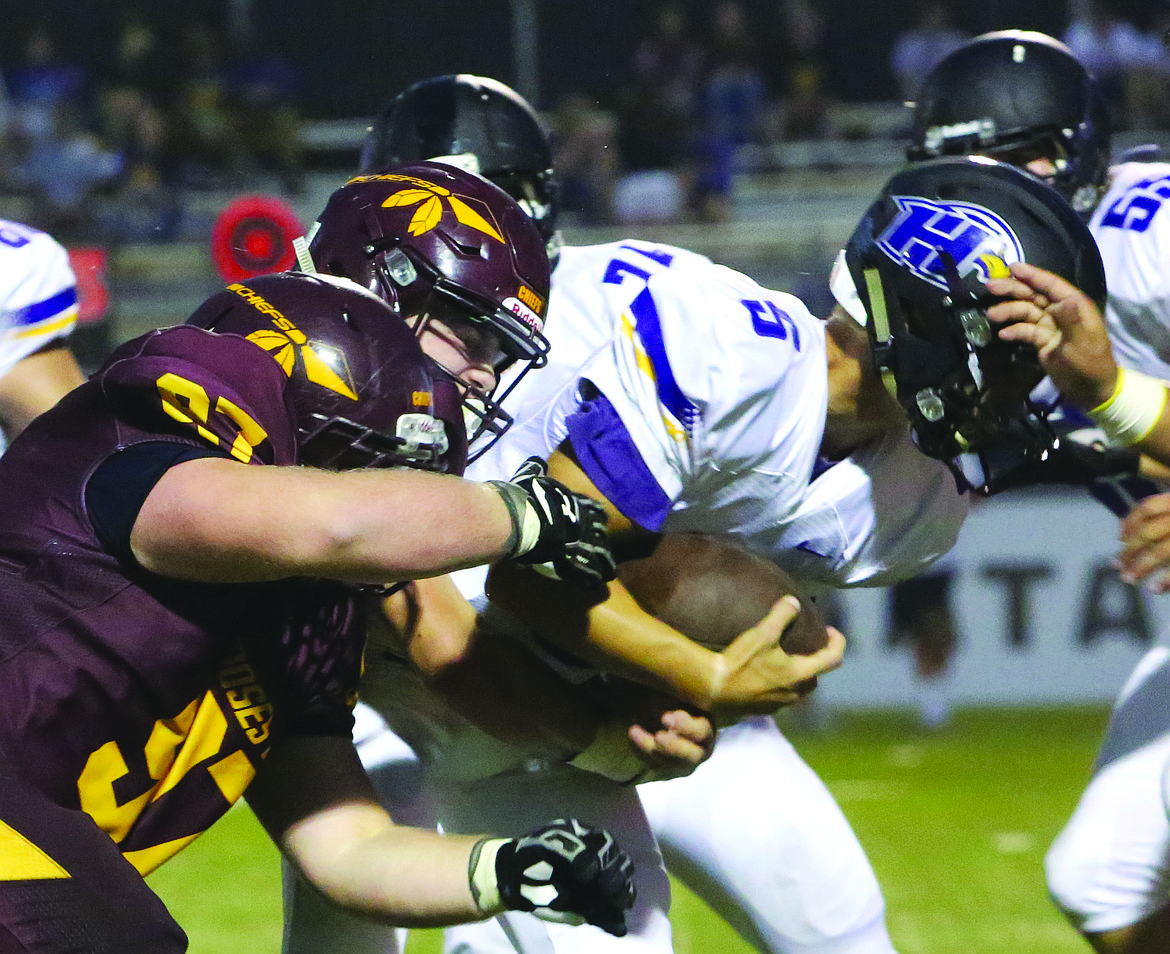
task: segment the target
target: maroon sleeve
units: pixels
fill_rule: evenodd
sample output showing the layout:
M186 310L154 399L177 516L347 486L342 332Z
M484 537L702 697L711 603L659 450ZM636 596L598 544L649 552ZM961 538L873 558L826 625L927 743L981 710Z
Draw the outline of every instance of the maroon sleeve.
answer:
M134 431L160 436L169 434L186 443L197 443L213 447L244 463L292 464L296 456L296 437L291 415L284 402L286 374L267 352L241 336L216 334L191 326L179 326L137 339L135 350L109 363L98 373L99 384L113 414L123 425L122 438L125 443L134 442Z

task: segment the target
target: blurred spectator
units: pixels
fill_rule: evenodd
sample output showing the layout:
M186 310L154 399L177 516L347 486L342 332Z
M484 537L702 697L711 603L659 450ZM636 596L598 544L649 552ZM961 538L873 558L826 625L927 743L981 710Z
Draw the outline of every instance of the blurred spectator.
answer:
M1063 39L1080 61L1098 78L1109 102L1115 124L1121 128L1164 124L1167 117L1167 76L1170 71L1166 49L1158 34L1144 33L1133 23L1121 16L1106 3L1088 2L1082 6L1080 15L1071 22Z
M304 153L301 129L300 106L303 84L300 71L290 60L271 51L264 51L253 47L246 50L230 75L231 100L235 117L236 134L249 160L278 173L285 194L298 195L304 191Z
M971 35L952 25L950 8L946 3L928 0L918 5L918 14L914 25L898 33L891 49L890 64L901 98L911 102L917 94L918 85L940 60L968 40Z
M740 0L723 0L714 8L709 52L698 96L699 166L694 186L696 209L702 220L723 222L727 217L737 150L748 144L761 142L765 103L765 87L759 64L759 52L748 24L746 12Z
M689 37L684 6L672 0L659 9L652 33L636 45L628 77L617 94L618 144L623 172L615 187L614 212L620 222L631 224L677 220L685 214L692 175L690 168L693 129L703 57L702 48Z
M559 187L560 214L567 223L585 225L608 224L613 218L612 195L619 162L614 119L610 114L600 109L594 99L582 93L571 93L561 100L551 118L551 137Z
M826 46L827 38L824 17L808 0L788 0L783 8L784 48L777 58L783 62L783 68L780 77L781 95L770 138L782 140L826 139L832 132L830 114L832 99L826 89Z
M98 190L116 183L123 169L119 155L107 149L96 136L84 127L80 108L71 102L58 102L50 112L51 128L28 143L24 158L22 182L33 201L29 223L52 233L65 243L91 240L94 221L94 198Z
M8 186L26 193L32 202L26 218L30 225L51 232L65 242L92 238L94 193L113 184L122 168L118 156L107 149L90 126L90 89L86 70L61 56L54 36L46 24L36 24L26 38L23 61L8 72L8 81L12 107L7 176Z
M87 75L81 67L64 59L61 55L54 37L46 25L37 23L32 29L25 44L23 61L8 72L8 83L17 134L30 141L54 135L57 119L57 106L67 104L79 110L84 107L87 93Z
M228 67L221 53L223 42L210 25L198 19L192 19L183 24L176 44L179 70L183 78L176 91L173 107L173 132L169 147L178 181L188 187L199 189L220 187L232 179L246 164L246 148L238 135L231 95Z
M103 221L110 238L129 241L165 240L173 237L179 213L179 195L174 182L170 148L174 130L168 107L183 66L164 48L154 27L142 19L133 16L123 24L98 93L100 132L105 143L119 158L121 167L116 200L104 213Z

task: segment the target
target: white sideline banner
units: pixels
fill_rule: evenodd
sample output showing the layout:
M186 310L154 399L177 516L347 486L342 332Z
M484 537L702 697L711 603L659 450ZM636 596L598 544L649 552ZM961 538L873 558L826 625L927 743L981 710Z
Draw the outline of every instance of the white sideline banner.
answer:
M1151 644L1170 640L1170 596L1157 596L1122 583L1110 564L1118 549L1118 519L1085 492L1054 490L1013 493L975 505L955 548L939 565L954 572L950 595L960 642L949 676L949 694L955 705L1111 702L1137 661ZM916 698L912 652L908 644L889 645L888 594L885 589L855 589L841 593L842 627L850 645L842 668L821 678L817 693L820 702L837 706L873 707L914 705Z

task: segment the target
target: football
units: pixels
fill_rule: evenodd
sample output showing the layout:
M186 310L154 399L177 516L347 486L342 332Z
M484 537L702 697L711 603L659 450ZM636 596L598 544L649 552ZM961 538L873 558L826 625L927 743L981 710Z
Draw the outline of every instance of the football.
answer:
M720 651L746 630L758 623L780 597L790 593L800 600L802 610L782 634L780 645L789 654L808 655L824 647L829 639L823 618L813 601L786 572L731 538L697 534L666 534L650 555L618 564L619 579L644 610L705 647Z

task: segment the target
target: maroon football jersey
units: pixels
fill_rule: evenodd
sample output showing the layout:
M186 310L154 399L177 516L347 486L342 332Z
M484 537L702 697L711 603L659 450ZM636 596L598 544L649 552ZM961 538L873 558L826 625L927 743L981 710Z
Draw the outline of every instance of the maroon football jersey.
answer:
M163 579L102 549L85 509L86 483L99 465L118 450L149 441L213 448L246 466L295 464L295 437L282 394L288 378L270 355L245 339L184 326L144 335L119 349L95 376L27 429L0 460L0 704L0 750L22 774L62 807L82 809L94 818L142 873L152 870L209 826L241 795L278 732L349 733L364 637L360 592L331 580L289 580L263 584L214 585Z

